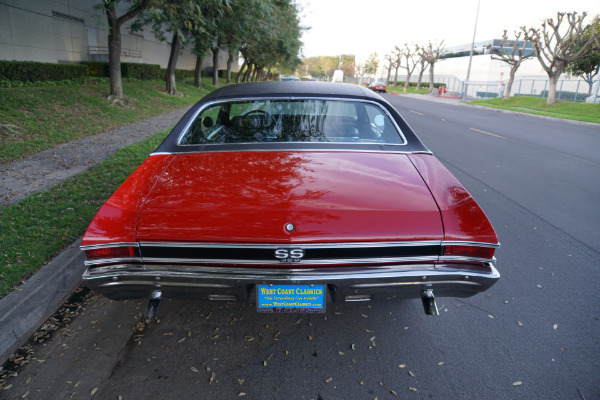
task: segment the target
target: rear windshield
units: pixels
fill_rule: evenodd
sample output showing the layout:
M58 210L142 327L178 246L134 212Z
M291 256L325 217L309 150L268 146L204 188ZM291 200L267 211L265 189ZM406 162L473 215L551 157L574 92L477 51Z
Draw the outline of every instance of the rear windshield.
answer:
M179 140L179 145L195 145L229 143L292 142L328 142L404 144L405 140L397 127L383 109L376 104L356 101L322 100L307 99L305 100L261 100L226 102L211 105L203 109L190 124Z

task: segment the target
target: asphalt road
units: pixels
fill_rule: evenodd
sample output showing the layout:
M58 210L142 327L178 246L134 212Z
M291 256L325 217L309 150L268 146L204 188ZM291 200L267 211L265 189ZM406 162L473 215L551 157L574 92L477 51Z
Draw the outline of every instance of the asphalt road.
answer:
M488 293L465 299L438 299L440 317L426 317L419 301L391 301L330 305L326 315L258 315L252 306L234 303L163 302L160 321L149 324L143 332L131 334L146 305L142 302L113 302L97 297L89 299L77 317L43 346L36 346L31 363L25 366L0 398L56 399L69 398L129 399L148 398L179 399L398 399L600 399L600 326L599 271L600 127L583 125L386 95L404 116L423 141L474 195L494 224L503 246L496 252L501 279Z

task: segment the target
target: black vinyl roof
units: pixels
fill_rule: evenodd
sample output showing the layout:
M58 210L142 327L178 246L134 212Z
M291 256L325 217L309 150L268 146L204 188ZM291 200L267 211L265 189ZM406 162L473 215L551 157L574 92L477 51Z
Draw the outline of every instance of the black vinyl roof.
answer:
M356 98L374 100L381 100L381 97L370 90L358 85L341 83L320 82L308 81L278 81L274 82L258 82L230 85L223 87L212 92L202 100L209 101L241 97L251 97L255 96L264 97L286 97L290 96L305 97L333 97Z
M208 94L192 107L176 125L167 137L154 153L179 153L221 151L284 150L312 150L385 151L411 153L418 152L430 153L393 106L388 103L383 97L368 89L358 85L341 83L302 81L278 81L276 82L258 82L227 85ZM378 103L387 110L397 123L407 141L404 145L333 143L258 143L195 145L178 146L178 141L185 130L198 113L205 105L210 103L235 99L263 98L329 98L370 101Z

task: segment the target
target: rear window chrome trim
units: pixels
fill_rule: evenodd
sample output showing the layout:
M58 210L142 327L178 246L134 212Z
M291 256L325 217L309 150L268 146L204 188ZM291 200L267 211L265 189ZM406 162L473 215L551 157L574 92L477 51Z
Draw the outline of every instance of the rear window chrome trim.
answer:
M208 102L198 109L188 121L176 140L176 147L186 148L198 146L221 146L224 144L181 144L181 141L191 125L202 112L208 108L218 104L239 102L248 101L259 101L263 100L276 101L288 101L311 100L317 100L366 103L374 106L383 111L388 118L393 124L403 142L400 144L394 144L376 143L379 145L407 146L408 141L402 130L388 110L379 103L374 101L356 98L330 97L321 97L315 96L305 97L301 96L269 97L251 96L253 97L244 97L215 100ZM319 142L288 142L291 143L321 143ZM361 145L369 145L369 143L361 143ZM256 144L254 143L238 143L241 144ZM348 142L341 142L338 144L343 144ZM325 143L332 143L330 142L322 142Z

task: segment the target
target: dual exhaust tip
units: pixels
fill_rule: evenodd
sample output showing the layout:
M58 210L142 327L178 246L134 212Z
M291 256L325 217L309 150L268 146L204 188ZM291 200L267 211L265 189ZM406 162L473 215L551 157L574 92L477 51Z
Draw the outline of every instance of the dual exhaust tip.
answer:
M428 289L421 291L421 298L425 313L432 316L438 316L439 312L432 289ZM157 318L159 311L162 298L162 292L157 290L152 293L147 306L145 318ZM368 297L360 296L356 298L346 300L349 301L367 301L371 299L369 295ZM221 300L233 300L228 298L226 299L218 299Z

